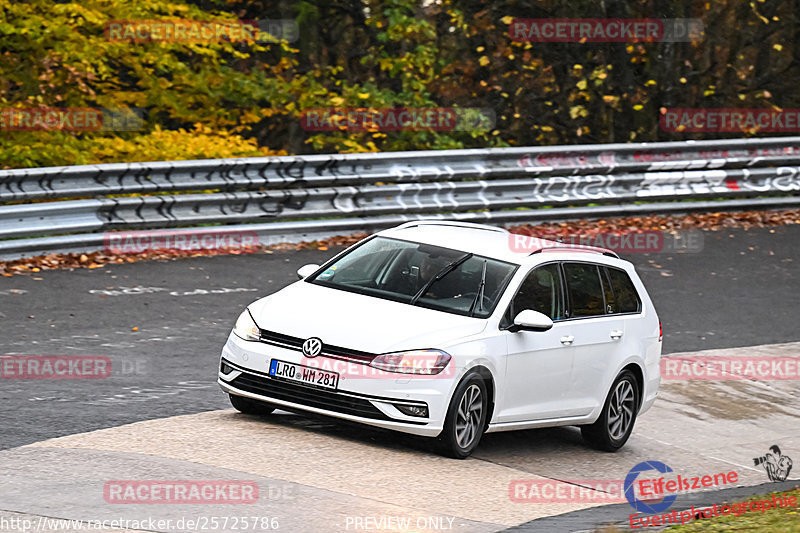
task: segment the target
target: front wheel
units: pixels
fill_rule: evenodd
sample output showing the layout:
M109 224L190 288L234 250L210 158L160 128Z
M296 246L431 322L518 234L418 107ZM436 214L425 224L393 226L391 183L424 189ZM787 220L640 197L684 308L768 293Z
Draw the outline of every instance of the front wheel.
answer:
M485 429L488 405L487 389L483 379L477 374L472 374L463 380L456 389L447 412L443 431L438 438L440 452L447 456L459 459L467 458L478 445Z
M229 398L232 405L235 409L244 414L257 415L270 415L275 409L275 407L268 403L232 394L229 394Z
M622 448L629 438L635 422L638 408L639 388L635 377L631 371L625 369L616 379L612 385L600 416L594 424L581 427L583 439L591 446L602 451L614 452Z

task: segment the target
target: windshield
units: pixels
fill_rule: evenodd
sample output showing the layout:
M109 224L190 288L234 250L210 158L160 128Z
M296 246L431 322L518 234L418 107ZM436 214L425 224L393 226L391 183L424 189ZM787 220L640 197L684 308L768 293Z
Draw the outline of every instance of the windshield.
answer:
M315 284L457 314L485 318L491 314L517 266L509 263L447 248L380 237L376 237L357 247L331 264L319 274L309 277L308 281Z

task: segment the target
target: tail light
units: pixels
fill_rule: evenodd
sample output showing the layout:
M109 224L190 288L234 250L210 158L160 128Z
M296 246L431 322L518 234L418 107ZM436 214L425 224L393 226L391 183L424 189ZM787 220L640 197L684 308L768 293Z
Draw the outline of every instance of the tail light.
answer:
M659 342L661 342L663 338L663 330L662 325L660 320L659 323Z

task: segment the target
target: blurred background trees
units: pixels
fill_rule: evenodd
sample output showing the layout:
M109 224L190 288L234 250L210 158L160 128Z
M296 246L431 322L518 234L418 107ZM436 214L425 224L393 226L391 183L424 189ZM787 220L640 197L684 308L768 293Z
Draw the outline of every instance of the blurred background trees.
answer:
M144 119L134 131L0 131L0 167L6 168L132 161L236 157L262 155L674 140L758 135L757 130L726 134L668 133L659 129L659 115L666 108L799 108L800 0L556 0L493 2L473 0L303 0L298 2L235 0L152 0L145 2L90 0L71 2L0 0L0 108L134 108ZM695 42L609 43L530 43L513 41L508 26L513 18L693 18L702 20L706 33ZM315 108L389 108L451 107L489 109L496 121L493 127L462 131L305 131L299 121L303 110ZM296 24L297 34L287 39L267 38L254 42L122 42L107 39L104 28L111 20L170 20L218 21L287 19Z

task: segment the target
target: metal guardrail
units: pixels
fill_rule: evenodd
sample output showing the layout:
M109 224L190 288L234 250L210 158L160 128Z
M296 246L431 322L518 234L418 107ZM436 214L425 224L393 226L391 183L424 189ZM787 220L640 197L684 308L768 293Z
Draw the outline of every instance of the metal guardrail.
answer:
M264 241L294 241L381 228L416 218L432 216L502 222L598 216L629 212L640 213L800 205L800 137L756 139L434 151L328 155L95 165L30 169L0 170L0 232L0 259L54 252L97 250L103 248L103 231L172 228L214 224L258 233ZM731 199L712 202L680 202L712 198Z

